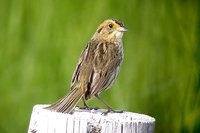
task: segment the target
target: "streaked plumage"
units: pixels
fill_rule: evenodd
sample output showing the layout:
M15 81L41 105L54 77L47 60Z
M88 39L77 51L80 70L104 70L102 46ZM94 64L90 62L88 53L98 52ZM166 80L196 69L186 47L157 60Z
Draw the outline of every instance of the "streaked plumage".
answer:
M109 88L113 84L117 77L123 60L123 51L122 38L123 34L126 30L125 26L119 21L115 19L108 19L103 22L98 28L90 41L83 51L81 55L78 63L72 77L71 86L71 90L65 97L48 107L46 108L54 111L66 113L70 113L82 97L86 107L87 105L85 101L95 96L103 103L108 107L108 111L113 111L111 107L107 104L99 97L99 93Z

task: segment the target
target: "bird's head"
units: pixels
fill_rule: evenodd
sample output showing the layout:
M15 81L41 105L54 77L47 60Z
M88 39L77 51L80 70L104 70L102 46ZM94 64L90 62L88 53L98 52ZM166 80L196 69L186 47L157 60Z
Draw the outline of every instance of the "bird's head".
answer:
M108 19L106 20L102 23L100 25L97 29L94 35L93 34L93 39L98 39L108 41L112 41L116 42L117 41L121 41L122 37L124 32L127 31L127 30L123 23L116 19Z

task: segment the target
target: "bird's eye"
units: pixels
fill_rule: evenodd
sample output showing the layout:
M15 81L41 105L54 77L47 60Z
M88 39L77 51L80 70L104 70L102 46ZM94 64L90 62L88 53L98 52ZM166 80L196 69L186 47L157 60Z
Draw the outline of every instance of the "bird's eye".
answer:
M114 26L111 24L108 25L110 29L111 28Z

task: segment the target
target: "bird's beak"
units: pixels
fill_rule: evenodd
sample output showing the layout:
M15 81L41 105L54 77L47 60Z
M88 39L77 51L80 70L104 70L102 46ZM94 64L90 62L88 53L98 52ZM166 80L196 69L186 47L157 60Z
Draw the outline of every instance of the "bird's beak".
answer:
M120 27L116 29L120 32L126 32L127 30L127 28L125 27Z

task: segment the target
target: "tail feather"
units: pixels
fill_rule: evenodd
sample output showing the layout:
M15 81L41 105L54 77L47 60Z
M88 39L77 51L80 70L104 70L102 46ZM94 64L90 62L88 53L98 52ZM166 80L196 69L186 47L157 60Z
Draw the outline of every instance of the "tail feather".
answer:
M52 110L53 111L65 113L69 113L73 110L76 105L80 100L84 94L84 91L83 93L82 89L75 88L68 93L70 94L68 94L61 99L55 103L45 108L46 109Z

